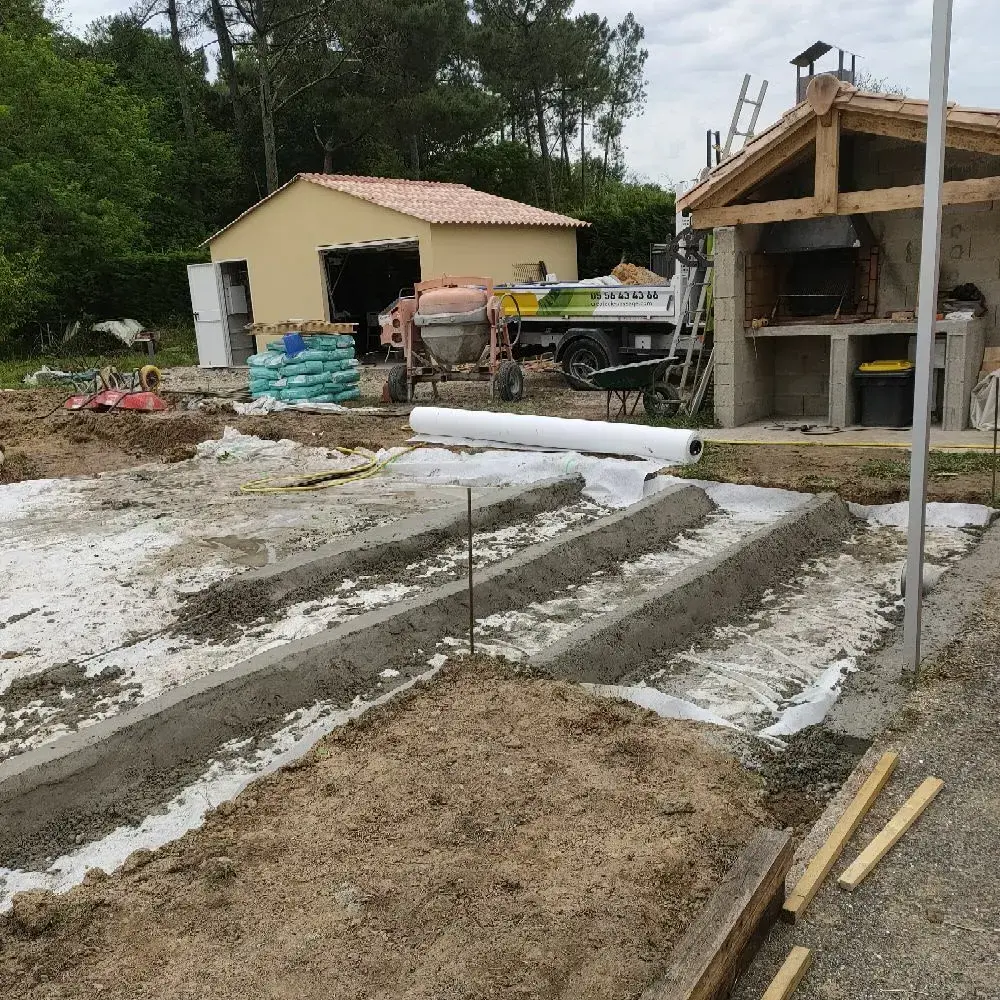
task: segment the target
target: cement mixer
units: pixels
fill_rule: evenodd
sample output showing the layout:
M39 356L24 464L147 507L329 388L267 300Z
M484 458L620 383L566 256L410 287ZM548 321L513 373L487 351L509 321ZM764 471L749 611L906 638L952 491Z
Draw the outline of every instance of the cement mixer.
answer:
M523 370L513 357L512 343L516 341L520 323L517 314L495 294L492 279L479 277L443 277L415 283L413 296L399 297L380 317L381 343L403 349L405 362L391 367L388 377L389 398L396 403L412 401L414 384L430 381L437 399L437 383L448 381L492 381L494 398L507 402L519 400L523 396L524 380Z

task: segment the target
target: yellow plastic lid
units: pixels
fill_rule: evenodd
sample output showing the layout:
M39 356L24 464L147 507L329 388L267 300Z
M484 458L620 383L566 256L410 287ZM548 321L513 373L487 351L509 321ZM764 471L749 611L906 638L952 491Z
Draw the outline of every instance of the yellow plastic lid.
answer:
M869 373L888 373L903 372L913 370L914 364L908 360L880 360L876 361L864 363L859 366L859 371Z

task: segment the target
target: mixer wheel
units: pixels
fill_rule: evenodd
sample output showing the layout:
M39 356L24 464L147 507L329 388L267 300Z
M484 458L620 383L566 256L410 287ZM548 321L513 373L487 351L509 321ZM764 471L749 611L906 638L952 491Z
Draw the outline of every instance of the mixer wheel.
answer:
M389 369L387 380L390 400L395 403L407 403L409 392L406 364L396 364Z
M493 384L494 395L503 402L515 402L520 400L524 393L524 374L522 368L517 362L510 360L504 360L498 367Z

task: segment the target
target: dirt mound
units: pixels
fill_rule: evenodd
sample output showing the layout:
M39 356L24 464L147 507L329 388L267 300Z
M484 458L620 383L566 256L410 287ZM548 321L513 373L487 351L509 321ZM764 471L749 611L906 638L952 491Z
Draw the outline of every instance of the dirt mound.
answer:
M286 438L310 445L378 448L403 443L409 435L403 421L343 415L335 417L289 412L260 417L239 417L225 403L210 411L178 409L159 413L118 412L98 413L88 411L73 413L61 409L64 393L58 390L19 390L0 393L0 448L6 457L0 468L0 484L28 479L93 474L120 469L150 461L176 461L192 457L198 442L219 437L228 425L269 440Z
M515 677L493 663L467 663L325 740L297 765L262 780L212 813L203 828L154 853L138 852L116 876L93 878L64 896L19 896L13 914L0 919L0 990L21 997L284 996L305 998L596 997L637 995L656 976L675 941L761 820L758 785L735 762L707 745L696 725L662 720L631 706L595 700L571 687L535 678Z

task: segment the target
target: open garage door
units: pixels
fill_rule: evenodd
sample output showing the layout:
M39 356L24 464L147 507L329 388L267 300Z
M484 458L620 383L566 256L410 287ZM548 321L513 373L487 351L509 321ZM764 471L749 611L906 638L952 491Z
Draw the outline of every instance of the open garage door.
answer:
M379 351L378 315L401 294L411 293L414 283L421 280L419 242L417 237L335 245L321 248L330 319L334 321L357 323L357 352L362 355Z

